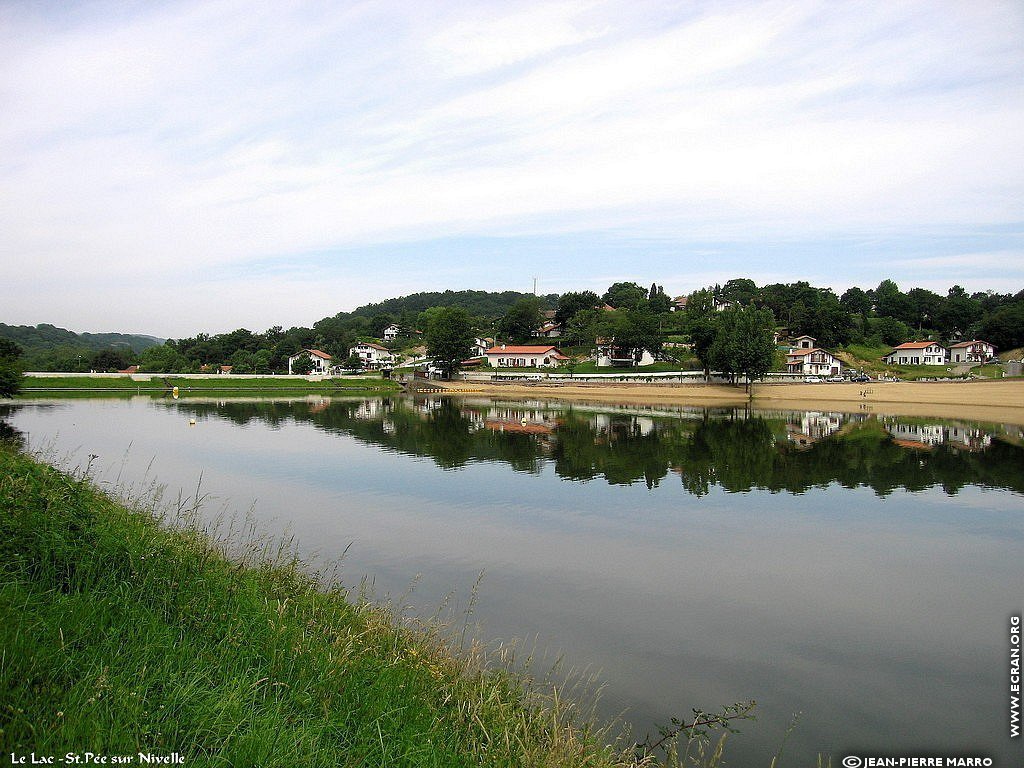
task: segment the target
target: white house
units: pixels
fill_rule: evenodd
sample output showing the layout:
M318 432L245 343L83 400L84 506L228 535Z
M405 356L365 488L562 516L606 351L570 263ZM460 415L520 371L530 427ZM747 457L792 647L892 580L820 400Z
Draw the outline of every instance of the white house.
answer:
M816 339L807 335L802 335L791 339L791 348L794 350L812 349L816 347Z
M995 357L995 348L987 342L976 340L955 343L949 347L949 361L953 363L984 363L989 359Z
M948 353L946 349L936 342L928 341L914 341L895 346L890 353L883 357L883 361L889 364L908 365L945 365L948 359Z
M555 338L561 336L563 328L561 324L556 322L550 321L552 322L545 322L540 328L533 332L533 336L542 337Z
M475 337L471 349L471 353L470 357L481 357L486 355L487 351L494 346L494 339L489 337Z
M788 373L803 375L826 376L837 376L842 374L842 362L824 349L813 347L793 349L787 353L786 368Z
M384 346L371 342L361 342L352 347L350 351L350 355L357 355L362 362L363 366L369 369L376 369L389 367L394 365L395 361L395 356Z
M597 338L596 342L597 346L596 365L600 367L619 366L644 366L653 364L656 360L649 350L643 349L638 352L627 347L616 345L614 338Z
M382 336L385 341L393 341L397 338L401 331L400 325L392 324L383 329Z
M567 359L556 346L507 345L502 343L485 351L488 364L494 367L503 368L514 367L518 368L541 367L555 367Z
M322 351L314 349L304 349L288 358L288 370L289 374L293 374L293 364L301 358L307 355L311 363L311 368L310 373L315 374L326 375L329 371L331 364L332 356Z

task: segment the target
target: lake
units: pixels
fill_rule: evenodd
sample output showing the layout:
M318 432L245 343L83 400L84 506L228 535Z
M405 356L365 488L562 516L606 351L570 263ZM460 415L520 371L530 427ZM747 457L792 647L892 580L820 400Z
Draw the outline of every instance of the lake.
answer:
M165 498L203 493L203 516L251 516L267 534L292 536L301 555L325 563L343 556L342 581L399 599L411 614L432 615L453 589L452 610L465 612L482 571L471 620L485 641L518 640L542 672L561 655L563 667L599 675L601 716L623 718L641 737L676 715L756 698L758 721L742 724L725 752L734 764L767 766L798 712L799 720L784 746L792 764L811 764L819 752L842 755L947 754L991 756L1004 765L1021 758L1021 742L1008 739L1009 618L1021 612L1024 577L1024 431L1022 427L879 415L599 405L427 397L332 399L316 397L294 400L177 400L149 397L15 401L0 413L35 448L71 467L90 465L96 481L143 489L154 478L166 486Z

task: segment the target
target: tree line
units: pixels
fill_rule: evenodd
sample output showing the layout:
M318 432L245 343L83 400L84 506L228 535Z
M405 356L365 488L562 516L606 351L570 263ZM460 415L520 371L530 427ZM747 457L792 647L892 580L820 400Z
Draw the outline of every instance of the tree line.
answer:
M102 348L85 345L53 326L37 326L35 336L48 337L42 345L21 327L0 325L0 335L24 346L23 364L27 369L76 371L124 369L134 364L151 373L190 372L227 364L237 373L286 373L288 357L303 349L320 349L345 362L351 347L359 341L379 340L385 328L395 324L402 330L398 339L385 345L397 350L423 344L452 371L466 357L474 336L490 336L513 343L536 342L534 334L549 319L561 326L561 336L546 341L570 348L590 350L598 339L613 339L622 349L662 352L665 342L689 342L704 367L738 375L757 374L769 353L763 339L779 327L816 337L819 347L834 348L853 343L877 347L917 339L983 338L1002 351L1024 346L1024 290L1012 295L989 292L970 293L954 285L943 295L918 287L905 292L888 278L872 289L850 288L841 294L801 281L760 286L746 277L691 292L682 311L660 285L616 282L602 294L586 290L539 297L515 292L453 291L413 294L325 317L310 327L272 327L260 333L243 328L215 335L205 333L146 346L115 339Z

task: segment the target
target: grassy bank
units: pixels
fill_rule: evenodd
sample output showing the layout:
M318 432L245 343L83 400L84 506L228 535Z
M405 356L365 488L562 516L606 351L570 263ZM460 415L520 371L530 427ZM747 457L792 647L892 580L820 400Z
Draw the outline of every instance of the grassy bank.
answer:
M269 564L254 552L245 564L226 559L201 533L158 525L150 514L113 502L88 482L53 469L2 444L0 458L0 752L61 756L70 751L117 755L181 753L185 765L334 766L603 766L636 764L632 751L619 755L603 745L603 734L570 721L571 707L554 697L524 692L521 679L500 668L488 671L478 654L452 652L436 631L398 627L384 608L349 599L341 589L327 590L286 555Z
M399 390L400 386L395 382L377 377L340 377L316 381L288 378L249 378L241 376L221 376L198 379L158 375L154 374L150 381L136 381L127 376L91 377L40 377L26 376L23 381L22 392L27 395L60 392L81 392L162 393L173 387L178 387L181 395L210 393L229 394L236 392L241 394L302 392L326 394L359 391L390 392Z

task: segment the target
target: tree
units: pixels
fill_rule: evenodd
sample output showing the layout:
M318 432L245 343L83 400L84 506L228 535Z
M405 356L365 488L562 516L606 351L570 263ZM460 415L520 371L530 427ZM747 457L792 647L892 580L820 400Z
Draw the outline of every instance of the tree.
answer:
M1024 346L1024 301L1002 307L987 318L981 323L980 332L982 338L995 346L998 351L1007 351Z
M298 375L309 375L313 367L312 361L308 353L301 356L291 363L291 373Z
M646 311L619 310L613 313L606 313L598 325L600 335L607 338L613 338L615 347L629 351L634 361L638 361L645 350L656 356L661 350L663 341L658 325L658 318Z
M135 356L130 350L116 349L99 350L92 356L90 365L92 369L100 372L115 371L121 370L126 368L132 363Z
M865 318L868 316L872 306L872 302L870 297L865 291L858 287L852 287L843 293L840 299L841 306L850 314L858 314Z
M20 362L23 352L22 348L17 344L5 338L0 338L0 397L11 398L21 389L23 374Z
M671 311L672 304L671 300L665 292L663 286L652 284L648 297L647 302L649 310L655 314L664 314Z
M537 297L527 297L516 302L498 322L497 330L504 338L516 340L524 340L529 338L541 325L540 303ZM468 314L466 316L468 323Z
M591 310L601 301L595 292L589 291L581 292L568 292L560 296L554 320L565 327L580 311Z
M591 308L580 311L575 314L564 329L563 338L566 344L574 346L594 345L598 332L598 328L600 321L605 313L601 310Z
M433 359L435 366L439 368L446 379L459 370L462 361L469 357L474 337L469 315L464 309L457 307L446 307L433 316L425 332L425 337L428 356Z
M967 294L961 286L956 285L949 289L948 294L938 311L936 326L945 337L968 334L972 326L980 320L982 312L980 303Z
M631 282L621 282L611 285L601 298L604 302L617 309L638 309L645 303L648 297L648 292L638 284Z
M902 319L907 313L909 304L905 296L894 281L887 279L882 281L873 293L876 316Z
M730 308L721 313L709 352L711 366L730 376L743 375L748 388L753 380L763 377L771 368L774 358L775 346L773 342L774 317L770 310L749 306Z
M752 302L757 292L757 287L755 281L745 278L736 278L728 281L723 287L721 293L722 298L735 304L745 305Z

